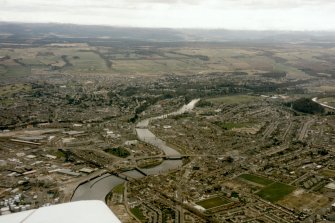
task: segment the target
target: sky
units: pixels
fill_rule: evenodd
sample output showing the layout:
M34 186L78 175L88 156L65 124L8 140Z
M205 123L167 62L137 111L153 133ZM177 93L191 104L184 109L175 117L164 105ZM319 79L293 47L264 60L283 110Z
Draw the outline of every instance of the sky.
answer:
M36 22L48 23L46 22L98 25L141 27L193 28L199 28L214 29L219 28L239 30L326 30L335 31L335 0L0 0L0 21L23 22Z

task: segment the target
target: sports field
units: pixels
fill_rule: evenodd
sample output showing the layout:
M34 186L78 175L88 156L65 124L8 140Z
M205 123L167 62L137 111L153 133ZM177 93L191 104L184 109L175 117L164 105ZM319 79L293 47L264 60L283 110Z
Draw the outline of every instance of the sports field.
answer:
M260 176L253 175L249 174L243 174L238 177L248 181L259 184L265 186L266 186L270 184L274 182L273 181Z
M270 201L270 202L274 202L278 201L283 198L287 195L294 191L295 189L294 187L289 185L277 182L273 183L259 191L257 194L264 199Z
M211 198L197 202L196 203L196 204L201 206L206 209L209 209L220 206L230 203L230 201L229 200L222 197L214 197L212 198Z

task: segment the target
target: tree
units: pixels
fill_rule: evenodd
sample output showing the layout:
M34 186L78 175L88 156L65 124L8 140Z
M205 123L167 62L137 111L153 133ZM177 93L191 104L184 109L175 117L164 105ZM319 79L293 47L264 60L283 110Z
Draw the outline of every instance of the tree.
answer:
M308 98L301 98L291 103L292 108L300 112L311 114L316 114L321 113L321 114L325 112L325 110L322 106Z

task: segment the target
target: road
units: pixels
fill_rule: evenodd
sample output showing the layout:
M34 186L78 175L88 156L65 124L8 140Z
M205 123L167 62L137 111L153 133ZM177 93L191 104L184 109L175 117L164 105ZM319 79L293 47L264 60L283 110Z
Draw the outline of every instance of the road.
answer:
M313 124L315 120L314 119L310 119L312 120L307 120L309 121L305 122L300 132L298 140L302 141L304 138L307 132L309 127Z
M335 107L330 106L326 104L322 103L316 100L319 98L316 97L311 100L319 104L324 107L334 110L335 110Z

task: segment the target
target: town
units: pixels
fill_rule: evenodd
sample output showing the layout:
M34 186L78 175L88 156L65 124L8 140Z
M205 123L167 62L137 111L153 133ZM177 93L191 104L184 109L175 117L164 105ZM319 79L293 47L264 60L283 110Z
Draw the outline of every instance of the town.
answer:
M288 44L272 50L266 45L256 47L215 43L193 43L177 46L173 43L168 44L133 42L131 47L102 42L75 43L65 38L60 44L48 39L39 39L40 43L23 45L12 40L3 40L0 51L0 215L4 215L72 201L87 200L103 200L122 222L286 222L335 222L335 107L335 88L333 50L317 46ZM310 52L308 56L302 54L307 48Z

